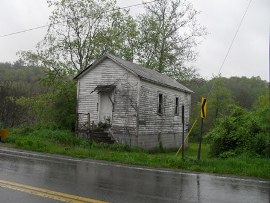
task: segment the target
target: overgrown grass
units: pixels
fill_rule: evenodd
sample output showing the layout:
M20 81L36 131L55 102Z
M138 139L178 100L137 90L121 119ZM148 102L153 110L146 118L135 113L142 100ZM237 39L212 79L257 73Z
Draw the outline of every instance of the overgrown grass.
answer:
M98 144L82 138L74 136L71 132L63 130L53 129L46 129L42 128L38 129L26 128L20 129L12 129L8 138L3 141L6 143L10 143L15 147L23 149L41 152L61 154L67 155L75 157L97 159L111 161L128 164L141 165L150 167L154 167L178 169L190 170L194 171L216 173L258 177L270 179L270 160L266 158L257 157L247 154L243 154L237 157L229 158L225 159L209 157L209 145L205 144L202 144L201 161L196 160L197 156L197 144L190 143L188 149L185 153L186 157L183 161L180 157L180 155L176 156L176 150L168 150L158 149L150 151L135 147L131 147L124 145L118 145Z

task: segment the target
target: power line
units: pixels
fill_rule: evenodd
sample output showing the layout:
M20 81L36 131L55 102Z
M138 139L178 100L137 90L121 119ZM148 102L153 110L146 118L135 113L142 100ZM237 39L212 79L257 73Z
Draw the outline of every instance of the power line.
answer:
M239 24L232 40L230 44L226 54L219 69L218 74L219 76L220 74L222 69L226 61L231 49L236 38L242 24L244 19L251 4L252 0L250 0L247 7L246 8L244 13ZM211 93L213 89L214 85L214 81L213 84L207 96L208 97Z
M0 38L1 38L9 36L18 34L26 32L35 30L40 29L46 27L48 27L48 25L42 25L44 26L40 26L32 28L19 31L7 34L3 35L0 36Z
M111 12L112 11L124 9L128 8L135 7L139 6L144 5L158 1L159 0L152 0L154 1L145 2L141 3L128 6L118 8L106 11L107 12Z
M238 33L245 17L249 8L251 4L252 0L250 0L247 7L246 7L245 11L237 28L233 38L230 44L226 54L219 69L218 74L219 76L220 74L222 69L226 61L232 47ZM215 85L215 81L213 81L213 83L210 89L206 98L210 97L209 96L212 92ZM199 118L200 117L197 117L195 123Z
M15 32L2 35L0 35L0 38L4 38L5 37L14 35L23 33L39 29L50 26L47 24L48 25L44 25L40 26L27 29ZM128 6L116 8L116 9L107 10L104 12L112 12L112 11L125 9L139 6L144 5L158 1L159 0L152 0L154 1L145 2L141 3ZM54 24L58 24L60 23L56 23Z

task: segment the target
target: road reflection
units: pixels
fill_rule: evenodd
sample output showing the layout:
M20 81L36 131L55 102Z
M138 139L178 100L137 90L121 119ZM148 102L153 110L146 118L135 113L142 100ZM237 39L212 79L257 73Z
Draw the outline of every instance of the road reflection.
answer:
M6 155L0 155L0 175L1 179L12 181L43 188L47 188L71 194L88 197L92 197L106 201L113 202L184 202L266 202L270 202L270 182L225 177L203 174L191 174L174 171L166 171L128 167L130 166L113 165L101 162L52 159L21 157Z

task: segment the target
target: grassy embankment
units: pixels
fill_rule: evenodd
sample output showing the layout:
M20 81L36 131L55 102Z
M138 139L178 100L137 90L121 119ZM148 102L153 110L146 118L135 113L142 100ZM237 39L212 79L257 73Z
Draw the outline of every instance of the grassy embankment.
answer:
M197 144L191 143L189 144L189 148L186 152L186 160L181 160L180 155L175 157L176 150L167 151L160 149L149 151L134 147L131 147L123 145L115 145L99 144L88 141L82 138L76 137L70 132L56 129L36 129L24 128L22 129L12 129L8 138L2 141L8 143L17 148L41 152L60 154L83 158L87 158L111 161L128 164L140 165L144 166L166 168L190 170L194 171L203 172L249 176L270 179L270 160L266 158L256 157L251 155L243 154L237 157L224 159L218 158L213 158L209 157L209 147L206 143L202 145L201 161L197 161Z

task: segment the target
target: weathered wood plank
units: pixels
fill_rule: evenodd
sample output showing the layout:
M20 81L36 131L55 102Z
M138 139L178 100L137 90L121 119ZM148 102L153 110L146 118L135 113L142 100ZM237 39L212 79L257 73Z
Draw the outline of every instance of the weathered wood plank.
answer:
M78 104L77 113L90 113L91 117L90 120L99 123L99 111L98 107L99 101L99 93L93 92L98 85L115 85L116 87L113 93L113 97L114 109L111 120L112 124L112 132L119 142L124 144L137 145L147 148L157 147L161 144L165 147L176 147L181 144L182 128L181 106L185 105L185 126L187 126L189 121L190 104L191 100L191 95L178 90L144 80L137 77L110 59L105 60L89 71L80 78L78 82L77 93L77 100ZM158 115L158 95L163 94L163 101L164 111L162 115ZM179 114L175 116L175 100L177 96L179 103ZM82 117L79 123L87 122L86 118Z

